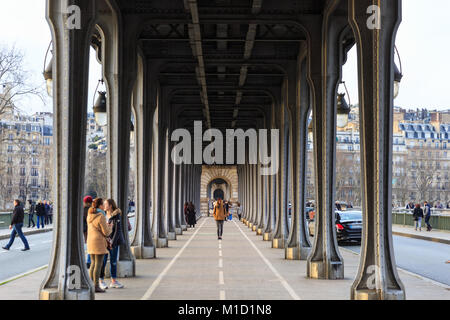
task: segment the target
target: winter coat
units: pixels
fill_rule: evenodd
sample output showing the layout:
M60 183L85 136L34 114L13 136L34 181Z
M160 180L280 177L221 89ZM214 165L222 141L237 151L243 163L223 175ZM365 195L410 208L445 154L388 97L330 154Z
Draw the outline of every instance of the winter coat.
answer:
M122 229L121 224L121 217L122 213L120 209L116 209L108 220L108 224L112 224L112 231L109 237L111 239L112 247L113 248L120 246L123 242L124 242Z
M106 237L110 235L112 231L110 226L107 224L105 216L101 213L97 212L95 208L90 208L88 214L87 221L88 225L87 252L90 254L99 255L108 253L107 246L107 242Z
M214 206L213 216L216 221L226 220L226 216L225 207L223 203L222 204L216 203L215 208Z
M195 225L196 223L196 213L195 209L191 206L190 205L187 209L187 224L190 225Z
M13 213L11 221L11 225L22 224L23 224L24 218L24 212L23 207L19 205L15 207Z
M36 212L37 216L41 216L41 217L45 216L45 208L43 204L42 203L38 203L36 207Z
M427 205L424 207L424 215L427 217L431 216L431 206Z
M423 218L424 214L423 216L423 209L421 208L415 208L413 212L413 216L415 221L419 220L417 219L419 218Z

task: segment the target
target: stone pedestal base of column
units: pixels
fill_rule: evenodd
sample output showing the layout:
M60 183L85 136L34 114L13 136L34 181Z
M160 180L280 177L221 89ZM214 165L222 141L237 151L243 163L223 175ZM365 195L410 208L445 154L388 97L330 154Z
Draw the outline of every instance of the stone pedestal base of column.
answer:
M263 229L262 228L258 228L256 231L257 236L258 235L262 235L263 233Z
M242 220L243 225L244 223L245 225L247 221L244 217Z
M150 259L155 258L155 247L140 247L134 246L136 247L131 247L131 251L136 259Z
M176 232L168 232L168 240L175 240L177 239L176 234Z
M257 230L257 226L256 225L252 225L252 231L256 231Z
M187 225L182 225L181 227L182 231L187 231Z
M77 290L69 290L65 293L64 298L66 300L95 300L95 294L88 289L81 289ZM63 300L61 295L58 290L59 289L45 289L40 291L39 299L41 300L54 301L59 300Z
M175 228L175 231L176 235L182 235L183 233L183 231L181 227L179 228Z
M253 223L249 222L248 224L248 228L252 229L253 225Z
M282 249L285 248L286 239L279 238L275 238L273 239L272 240L272 248Z
M352 292L351 293L351 299L354 300L405 300L405 295L403 291L401 290L393 290L385 291L381 294L379 290L373 289L374 290L366 289L357 289Z
M306 260L309 255L311 251L311 247L302 247L296 246L298 247L289 247L285 249L285 259L290 260Z
M273 240L271 238L271 233L269 232L264 232L263 235L263 240L265 241L269 241Z
M135 270L133 261L129 260L125 260L123 261L118 261L117 264L117 278L122 278L135 277ZM109 278L111 277L110 270L110 264L109 259L105 267L105 278Z
M164 248L168 247L168 239L166 238L158 238L156 241L156 247L159 248Z
M335 280L344 278L344 266L343 262L339 261L334 262L332 261L328 261L328 268L326 268L324 261L308 261L307 266L307 277L314 279L320 279ZM327 270L328 269L328 273Z

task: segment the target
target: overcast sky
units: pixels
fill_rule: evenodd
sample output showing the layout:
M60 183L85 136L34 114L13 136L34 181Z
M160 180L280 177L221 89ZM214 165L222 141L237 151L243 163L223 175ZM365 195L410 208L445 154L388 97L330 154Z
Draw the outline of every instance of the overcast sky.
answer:
M449 80L450 70L450 65L448 61L450 54L450 20L448 16L450 9L450 0L403 0L403 20L399 30L396 43L401 56L404 76L401 85L399 97L395 100L395 105L407 108L450 109L450 84ZM25 67L30 73L33 83L44 85L42 75L45 53L51 39L49 28L45 18L45 0L0 0L0 45L15 46L25 54ZM344 68L344 78L349 88L352 104L356 103L358 98L357 81L356 50L352 49L347 64ZM52 111L50 98L45 105L38 99L22 100L20 108L28 113L39 111ZM92 105L92 95L100 75L100 69L97 63L91 68L89 105Z

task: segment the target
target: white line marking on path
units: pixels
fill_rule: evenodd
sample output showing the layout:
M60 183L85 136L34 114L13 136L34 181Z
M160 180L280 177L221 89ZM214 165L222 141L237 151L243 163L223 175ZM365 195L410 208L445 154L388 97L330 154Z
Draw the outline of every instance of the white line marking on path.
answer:
M224 275L223 271L219 271L219 283L220 285L224 285Z
M0 286L18 279L21 278L22 278L36 272L43 270L48 267L48 263L47 265L42 266L35 269L30 270L24 273L17 275L14 276L8 279L2 280L0 282Z
M224 290L221 290L220 293L220 300L226 300L226 295Z
M223 260L221 257L219 260L219 268L223 268Z
M252 246L257 252L266 264L271 270L275 275L294 300L301 300L300 298L293 289L288 283L275 268L271 263L256 246L250 239L242 230L235 221L233 221L234 223L238 228L242 234L249 242Z
M222 250L219 250L219 256L222 257Z
M142 300L149 300L157 287L173 265L181 255L202 227L203 227L207 220L204 220L204 221L201 225L192 235L171 261L166 267L159 275L155 281L153 282L151 286L144 295L141 299Z

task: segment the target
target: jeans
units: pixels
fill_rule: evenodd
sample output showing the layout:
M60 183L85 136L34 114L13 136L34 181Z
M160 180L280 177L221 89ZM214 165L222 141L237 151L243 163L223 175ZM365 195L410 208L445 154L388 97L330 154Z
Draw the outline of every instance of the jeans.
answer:
M432 227L430 223L429 223L431 216L429 215L428 214L425 218L425 222L427 226L427 228L429 231Z
M87 269L90 269L91 261L91 255L89 254L87 254L87 258L86 262L87 266Z
M420 217L416 218L419 220L415 221L415 229L417 229L417 228L421 229L422 222L422 218Z
M45 225L44 222L44 216L37 216L37 226L38 230L40 227L40 225L43 229Z
M107 250L109 251L110 265L110 272L112 280L117 278L117 262L119 250L120 245L111 250ZM108 253L104 258L102 268L101 267L100 279L104 279L105 275L105 270L108 258Z
M32 227L31 226L32 223L33 227L35 227L34 216L34 214L29 214L28 217L28 228Z
M27 240L24 235L22 231L23 223L19 223L21 224L17 224L13 225L13 228L10 236L10 240L8 244L7 243L6 248L10 248L14 242L16 235L18 234L24 244L26 250L30 248Z
M53 215L48 215L48 224L52 224L53 223L52 220Z
M223 230L224 220L216 220L217 227L217 231L218 237L222 237L223 233Z

